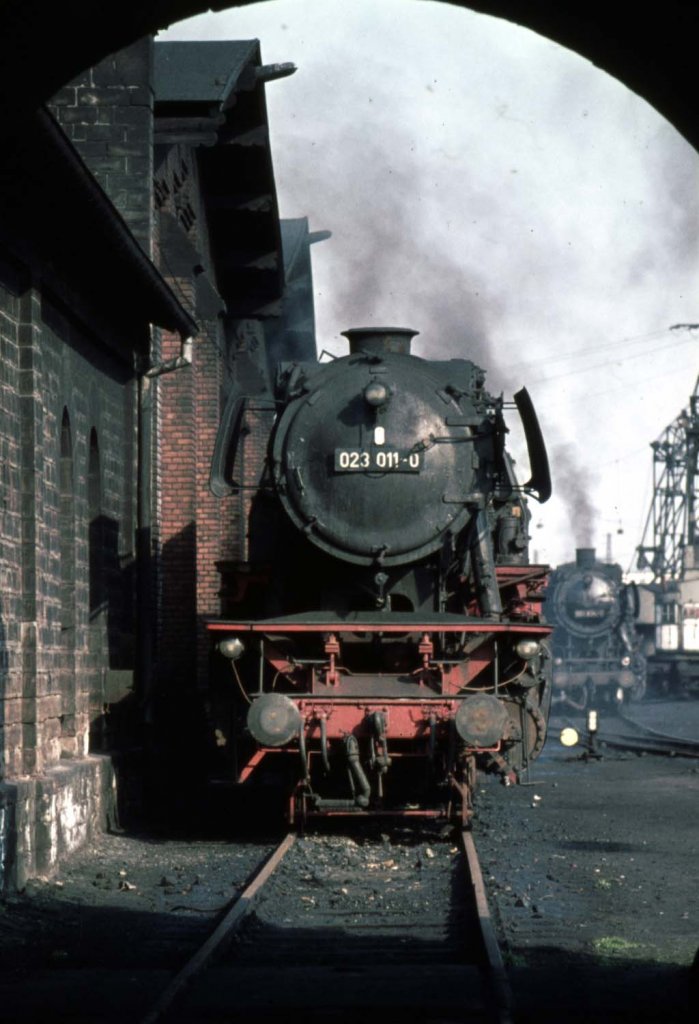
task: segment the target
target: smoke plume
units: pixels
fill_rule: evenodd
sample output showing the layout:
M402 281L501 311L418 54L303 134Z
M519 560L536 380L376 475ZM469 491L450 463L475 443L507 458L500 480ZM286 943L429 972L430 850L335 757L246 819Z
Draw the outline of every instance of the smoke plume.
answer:
M571 444L558 444L553 447L551 454L553 488L555 493L565 508L569 523L571 540L575 541L570 547L594 547L595 512L590 498L591 492L591 474L579 461Z

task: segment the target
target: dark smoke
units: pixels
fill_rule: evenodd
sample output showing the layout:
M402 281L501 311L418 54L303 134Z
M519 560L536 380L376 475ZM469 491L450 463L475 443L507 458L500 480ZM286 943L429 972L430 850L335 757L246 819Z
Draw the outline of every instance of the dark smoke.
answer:
M356 150L349 153L345 139L344 158L323 181L322 191L313 179L313 168L303 164L297 166L293 205L305 206L313 229L329 229L334 233L322 254L316 249L314 258L336 259L342 275L333 285L331 320L339 331L356 326L406 326L420 332L412 350L426 359L469 358L486 371L489 391L516 390L519 380L512 380L496 349L497 326L506 296L499 296L489 279L476 273L469 239L463 239L464 261L462 266L439 250L443 224L434 225L433 215L448 221L450 212L446 202L442 209L433 199L416 204L415 193L429 195L429 182L423 179L427 172L417 157L409 135L395 126L381 147L355 138ZM335 230L332 211L345 202L362 211L362 215L349 230ZM482 211L493 201L488 196L470 195L466 184L460 189L460 204ZM318 338L319 349L334 339Z
M588 470L581 465L571 444L558 444L553 447L551 453L551 465L553 488L554 492L565 508L569 522L571 537L575 547L593 547L595 512L591 499L591 476Z
M334 337L318 336L318 350L347 351L339 332L354 326L405 326L420 332L413 344L414 353L428 359L469 358L486 372L486 389L509 399L523 385L528 387L536 404L541 405L534 377L530 380L521 365L530 352L537 354L540 338L526 338L529 315L540 324L539 291L548 274L553 274L559 290L572 289L579 269L576 251L552 249L543 230L527 240L526 252L531 260L501 266L499 238L491 251L482 251L489 233L483 226L502 224L503 197L497 190L483 187L481 174L468 175L468 160L455 163L453 185L437 190L431 176L432 156L410 121L409 105L402 113L395 95L375 87L381 69L359 65L352 70L357 107L324 121L322 136L298 116L282 144L294 167L293 182L286 178L286 215L308 215L312 230L330 229L333 237L313 250L313 263L338 268L328 294L316 294L317 313L323 308L323 322L333 324ZM588 476L576 458L574 445L558 446L551 452L554 494L564 502L577 546L591 546L594 518ZM317 81L333 80L326 53L304 70ZM511 325L513 308L521 312L522 334L515 343L502 335L505 316ZM451 224L460 231L457 245L449 244ZM330 89L325 114L332 113L336 101ZM345 211L349 208L358 212L348 225ZM546 407L538 409L545 426ZM540 269L533 278L532 264Z

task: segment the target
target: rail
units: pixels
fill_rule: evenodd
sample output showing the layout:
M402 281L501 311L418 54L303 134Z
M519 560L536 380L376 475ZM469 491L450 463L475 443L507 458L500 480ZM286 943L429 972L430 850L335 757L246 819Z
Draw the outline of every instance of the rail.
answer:
M142 1019L141 1024L157 1024L194 977L204 970L220 947L231 939L233 934L250 910L261 889L277 868L294 843L296 836L290 832L268 858L252 880L234 902L212 934L170 982L149 1012Z
M653 753L670 756L680 756L690 758L699 758L699 742L662 733L640 724L620 713L616 717L623 725L625 732L600 730L597 735L598 742L608 747L644 753Z
M490 911L473 835L467 829L460 833L460 848L441 847L443 851L461 855L458 861L444 860L444 866L459 863L456 878L461 874L459 905L468 912L457 944L448 924L442 925L435 916L425 922L413 913L414 875L406 874L400 890L406 909L398 910L395 904L382 910L371 903L361 911L355 910L340 911L333 902L318 910L316 921L309 912L316 899L303 895L303 886L309 876L306 855L300 856L305 867L298 877L278 882L295 895L304 907L303 943L273 925L266 939L253 924L254 950L234 953L235 966L222 966L221 959L264 888L294 843L295 835L287 835L228 910L211 935L169 982L140 1024L158 1024L165 1019L191 1019L192 1005L199 1006L200 995L217 1005L207 1007L207 1020L229 1020L232 1013L246 1013L251 967L274 970L275 990L268 990L273 1003L291 995L304 1000L303 989L313 990L321 1005L311 1005L315 1013L323 1011L322 999L334 1001L332 1011L338 1020L352 1019L356 1013L367 1021L391 1019L394 1010L416 1009L410 999L434 999L436 1013L483 1024L512 1024L514 1016L513 998ZM373 851L368 862L341 869L346 887L356 875L356 893L381 869ZM406 937L422 926L422 949L404 953ZM387 859L388 873L394 864L406 864L403 853ZM428 848L428 856L439 863L439 854ZM433 938L443 927L448 940ZM268 1006L266 1012L276 1013L283 1005ZM202 984L202 973L213 971L212 977ZM441 873L432 876L441 890ZM331 938L329 928L337 931L336 941ZM433 995L427 996L421 985L425 984ZM252 1001L260 997L258 984ZM330 886L336 893L336 879ZM445 881L453 875L446 870Z
M461 833L461 840L469 873L476 912L482 938L487 976L486 980L490 989L497 1024L513 1024L514 1000L494 927L473 835L470 830L464 829Z

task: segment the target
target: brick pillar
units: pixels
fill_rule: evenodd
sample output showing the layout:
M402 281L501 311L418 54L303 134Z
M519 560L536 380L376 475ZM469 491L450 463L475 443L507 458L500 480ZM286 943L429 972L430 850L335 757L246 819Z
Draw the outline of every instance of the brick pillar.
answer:
M220 420L220 399L222 372L221 356L212 334L197 339L194 344L192 366L160 377L160 545L161 549L160 656L160 674L165 682L174 679L189 685L203 685L207 682L209 642L203 618L220 614L220 580L216 565L221 556L223 503L212 495L209 486L211 458ZM179 338L165 334L163 340L162 359L166 360L179 353Z
M221 557L222 533L222 502L212 494L209 485L211 459L220 421L220 399L223 368L221 355L212 335L200 340L195 349L193 366L197 401L196 414L196 448L197 452L196 513L197 519L196 550L197 652L197 684L203 686L208 679L210 642L202 619L220 614L220 579L216 564Z

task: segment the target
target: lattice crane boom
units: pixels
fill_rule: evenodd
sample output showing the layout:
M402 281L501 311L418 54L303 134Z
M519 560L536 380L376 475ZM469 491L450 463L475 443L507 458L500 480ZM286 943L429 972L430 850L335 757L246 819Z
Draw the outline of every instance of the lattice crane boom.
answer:
M652 570L654 582L663 583L682 580L687 564L687 551L694 551L698 539L697 510L699 506L697 461L699 454L699 376L687 406L651 446L653 453L653 498L644 529L642 544L638 548L638 568Z

